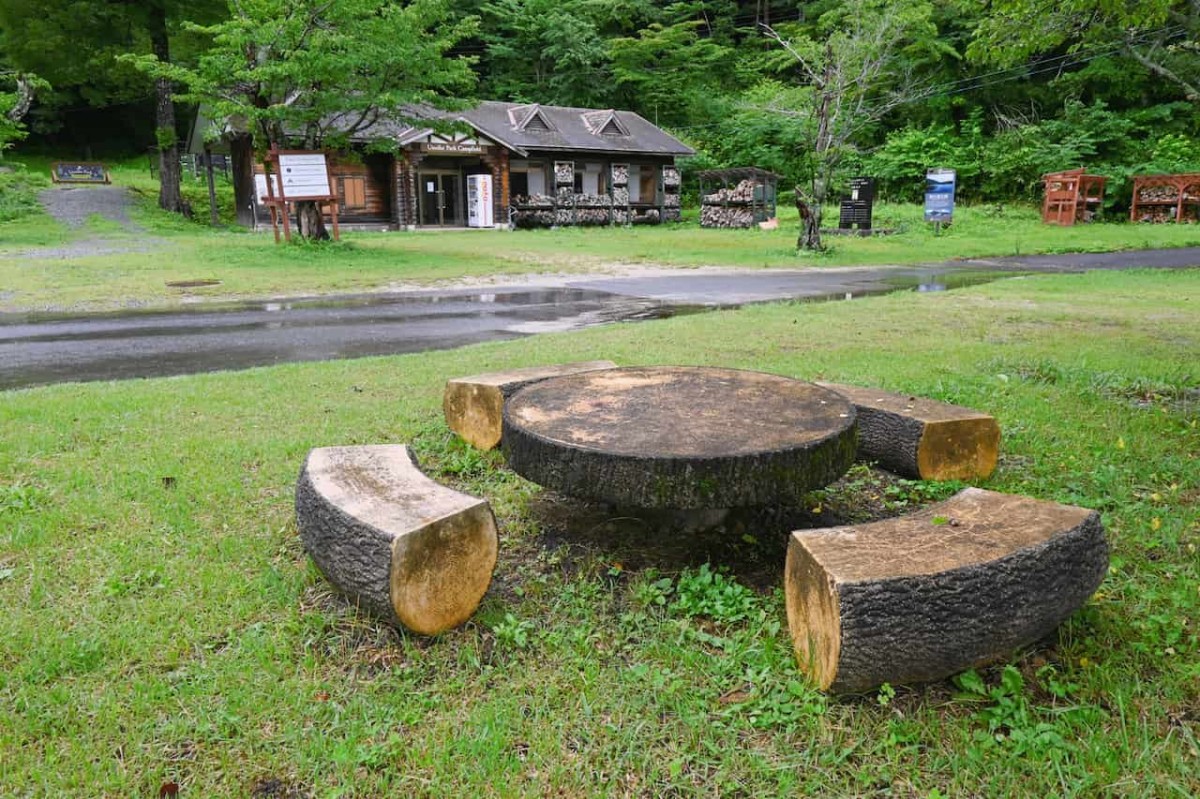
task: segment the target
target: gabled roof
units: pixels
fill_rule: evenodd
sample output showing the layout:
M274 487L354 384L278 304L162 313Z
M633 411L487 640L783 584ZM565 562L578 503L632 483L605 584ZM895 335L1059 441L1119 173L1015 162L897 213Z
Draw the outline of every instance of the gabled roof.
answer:
M615 154L681 156L694 155L694 150L637 114L629 111L589 109L555 106L484 101L462 112L448 112L426 107L411 109L412 117L465 123L481 136L496 142L523 157L532 150L549 151L591 151ZM434 133L432 127L381 122L355 136L358 141L392 137L401 147Z
M516 150L589 150L599 152L666 155L694 155L694 150L637 114L629 111L606 110L484 101L459 115L483 135L505 144ZM539 117L548 129L528 124Z

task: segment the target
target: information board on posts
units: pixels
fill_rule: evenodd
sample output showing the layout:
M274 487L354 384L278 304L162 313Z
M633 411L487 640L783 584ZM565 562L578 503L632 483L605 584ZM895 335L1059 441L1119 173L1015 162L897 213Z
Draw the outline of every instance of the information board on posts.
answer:
M932 169L927 171L926 180L924 218L926 222L944 223L951 223L954 211L956 174L954 169Z
M104 164L92 162L53 162L51 166L52 179L54 183L89 183L106 184L110 182L108 172Z
M326 156L322 153L292 153L280 152L278 156L278 168L283 190L283 195L287 200L320 199L329 198L332 194L330 186Z

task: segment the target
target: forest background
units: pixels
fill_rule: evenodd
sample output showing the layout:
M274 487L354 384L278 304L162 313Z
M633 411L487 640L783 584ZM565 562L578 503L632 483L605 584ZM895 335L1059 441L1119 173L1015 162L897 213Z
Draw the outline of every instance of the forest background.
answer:
M1042 173L1081 166L1110 177L1109 210L1127 207L1130 174L1200 170L1200 144L1196 142L1200 71L1198 4L1163 0L1115 5L1098 0L995 0L904 0L910 20L892 51L884 79L856 88L886 112L863 117L838 160L837 180L857 173L876 176L885 200L918 200L926 167L957 168L960 198L971 203L1036 199ZM660 2L649 0L467 0L441 6L446 23L462 33L447 54L471 64L477 98L636 111L695 147L698 155L684 164L687 175L704 168L753 165L776 171L799 186L811 182L814 174L812 108L820 88L780 44L781 39L821 44L855 21L894 4L854 0L787 0ZM155 81L127 54L162 52L165 31L173 64L196 63L212 43L197 26L218 24L230 15L230 6L217 0L127 2L120 0L0 0L0 113L19 103L18 79L33 75L40 83L21 126L0 122L0 139L24 135L21 150L93 158L120 157L157 148L164 139L155 122ZM175 132L182 139L196 107L179 104Z

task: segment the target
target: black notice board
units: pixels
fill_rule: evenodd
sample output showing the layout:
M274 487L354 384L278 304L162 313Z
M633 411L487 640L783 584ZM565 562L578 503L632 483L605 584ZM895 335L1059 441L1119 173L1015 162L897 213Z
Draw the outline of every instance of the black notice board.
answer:
M875 192L875 179L868 177L855 177L850 180L850 195L841 197L839 228L848 229L856 225L861 229L868 230L872 228L872 219L873 203Z
M51 164L52 180L56 183L99 183L106 184L110 182L108 172L104 164L96 162L55 162Z

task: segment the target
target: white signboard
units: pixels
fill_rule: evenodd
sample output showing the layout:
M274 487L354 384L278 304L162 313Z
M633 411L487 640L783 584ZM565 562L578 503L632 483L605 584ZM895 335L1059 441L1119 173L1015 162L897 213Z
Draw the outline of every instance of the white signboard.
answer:
M269 196L268 192L266 175L262 174L255 174L254 178L256 199L259 204L264 205Z
M289 200L311 197L327 197L331 195L326 156L320 153L290 154L280 153L278 157L279 161L279 172L282 183L284 197Z

